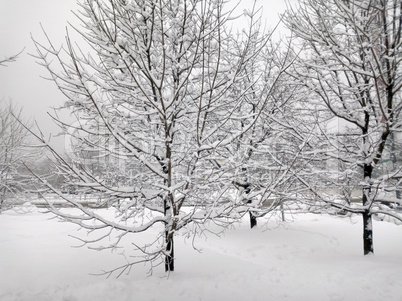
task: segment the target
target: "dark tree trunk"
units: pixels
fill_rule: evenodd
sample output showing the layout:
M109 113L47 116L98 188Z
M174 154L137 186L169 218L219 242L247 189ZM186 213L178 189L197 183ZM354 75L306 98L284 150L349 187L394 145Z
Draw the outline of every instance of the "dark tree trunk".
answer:
M166 230L166 248L167 254L165 257L165 272L170 272L174 271L174 242L173 235L169 234L168 230L167 232Z
M251 212L249 212L250 221L250 225L251 229L257 226L257 217ZM251 191L251 185L248 183L246 183L244 188L244 193L247 195L249 195ZM253 201L249 199L247 202L247 203L251 203Z
M398 167L397 163L397 159L396 154L398 150L397 149L395 142L395 135L393 132L390 134L391 146L391 153L390 153L392 165L393 170L396 170ZM396 191L396 197L397 199L401 199L402 197L402 191L397 188Z
M175 227L174 225L166 225L165 232L166 253L165 258L165 272L170 272L174 271L174 236L173 231ZM168 215L168 211L170 211L171 207L170 208L169 196L166 196L164 200L164 215L166 216Z
M249 212L250 222L250 224L251 230L252 228L257 226L257 217L251 212ZM253 201L249 200L248 199L247 203L251 203Z
M371 202L371 198L372 188L370 183L366 183L363 189L363 194L362 198L363 206L367 207L362 214L363 222L363 237L364 255L372 254L374 253L373 242L373 231L372 218L369 207ZM365 181L368 182L372 178L372 174L373 168L371 165L365 164L363 168L364 176Z
M374 254L373 243L373 238L372 221L372 217L368 210L367 210L362 214L363 216L363 235L364 251L364 255Z
M256 226L257 226L257 219L252 212L249 212L250 219L250 223L251 229Z

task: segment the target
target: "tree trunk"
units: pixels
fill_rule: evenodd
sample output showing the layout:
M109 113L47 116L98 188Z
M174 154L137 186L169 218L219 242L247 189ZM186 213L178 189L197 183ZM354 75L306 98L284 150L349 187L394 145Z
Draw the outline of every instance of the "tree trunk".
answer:
M1 191L0 196L0 214L3 210L3 204L5 200L5 192Z
M392 165L393 170L395 170L398 168L397 161L396 152L398 151L395 143L395 139L394 135L396 135L392 132L390 135L391 145L391 154L390 154ZM396 197L397 199L401 199L402 197L402 191L397 188L396 191Z
M174 234L173 229L170 225L166 225L165 234L165 238L166 248L165 253L166 251L165 260L165 272L170 272L174 271Z
M250 223L251 229L256 226L257 226L257 219L252 212L249 212L250 219Z
M174 271L174 237L175 223L171 223L173 224L167 224L165 227L165 241L166 245L165 266L165 272L170 272ZM173 218L172 216L169 197L170 196L166 196L164 200L164 216L170 216L171 220Z
M251 229L257 226L257 217L251 212L249 212L250 221L250 225ZM247 178L246 181L244 192L247 195L249 195L251 191L250 185L247 181ZM247 203L250 204L252 203L252 200L250 199L248 199Z
M174 238L172 234L167 231L166 232L166 250L167 254L165 257L165 272L170 272L174 271Z
M373 242L373 231L372 218L369 207L371 203L371 199L372 189L371 185L369 181L371 180L372 176L373 167L369 164L365 164L363 168L364 180L367 182L363 188L363 193L362 200L363 206L366 206L366 208L362 214L363 222L363 237L364 255L372 254L374 253Z
M281 201L280 206L282 221L283 222L285 222L285 214L283 205L283 201Z
M372 217L368 210L364 210L366 211L362 214L363 216L363 237L364 251L364 255L374 254L373 245L373 236L372 221Z

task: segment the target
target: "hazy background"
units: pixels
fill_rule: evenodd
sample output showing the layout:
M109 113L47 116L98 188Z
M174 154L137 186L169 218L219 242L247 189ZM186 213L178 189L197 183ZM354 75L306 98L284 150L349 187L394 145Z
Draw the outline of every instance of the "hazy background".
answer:
M36 52L31 36L44 43L45 39L41 28L41 24L56 47L64 43L64 39L68 22L78 24L77 19L71 11L78 8L76 0L0 0L0 59L13 55L23 50L17 61L7 64L7 67L0 67L0 100L5 101L11 100L15 104L23 107L23 116L28 119L35 119L45 134L53 136L59 132L58 128L53 122L46 112L52 112L52 107L57 107L63 104L64 97L53 82L41 78L48 76L47 70L36 63L35 58L29 55ZM298 0L259 0L258 5L262 6L268 28L273 28L279 20L279 14L285 10L287 3L292 3ZM240 11L247 7L251 8L254 0L241 0L240 5ZM63 139L53 140L59 150L63 149ZM230 0L236 4L236 0ZM279 31L284 32L283 28ZM280 36L277 32L276 37Z

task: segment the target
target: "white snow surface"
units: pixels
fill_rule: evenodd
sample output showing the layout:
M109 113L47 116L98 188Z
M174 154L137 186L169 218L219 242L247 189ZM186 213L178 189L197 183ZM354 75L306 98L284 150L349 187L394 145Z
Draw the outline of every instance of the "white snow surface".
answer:
M90 275L123 263L124 257L115 252L91 250L85 247L71 248L79 242L70 236L79 233L76 225L59 221L31 206L25 213L15 209L0 213L0 301L69 301L94 300L101 301L140 300L189 301L200 300L217 301L296 300L300 301L351 300L377 301L382 300L402 300L402 227L385 222L374 222L375 256L362 256L362 225L360 216L349 218L310 214L286 214L288 223L279 226L276 219L266 220L259 219L259 228L249 229L247 219L220 237L214 235L196 239L196 246L201 252L193 250L192 241L178 235L175 242L176 270L167 277L162 266L156 267L151 275L146 274L150 267L141 265L133 268L129 275L123 274L120 278ZM103 214L114 214L113 209L101 209Z

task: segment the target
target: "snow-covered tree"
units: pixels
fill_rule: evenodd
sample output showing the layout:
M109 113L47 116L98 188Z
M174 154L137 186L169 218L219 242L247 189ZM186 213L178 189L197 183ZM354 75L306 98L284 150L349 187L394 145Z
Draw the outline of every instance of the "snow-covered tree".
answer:
M252 115L255 109L254 102L262 97L265 93L266 83L275 80L275 84L268 85L271 89L269 93L271 99L267 104L262 112L261 117L255 121L252 127L245 135L241 135L231 146L231 153L233 154L232 169L236 171L236 177L233 183L239 189L240 195L250 207L250 222L251 228L257 225L257 218L272 212L285 200L291 200L295 194L293 174L297 168L295 163L300 155L300 149L293 147L303 144L304 135L294 135L297 123L295 121L298 113L295 94L299 91L295 87L289 84L293 79L287 76L277 76L276 72L287 69L293 62L295 58L288 43L282 41L270 44L265 50L261 60L249 65L251 77L259 67L262 67L260 82L252 87L252 93L247 100L247 106L242 107L242 111ZM245 85L253 81L249 78ZM246 124L239 124L241 128Z
M314 112L317 121L310 131L315 137L311 141L312 148L308 157L311 162L322 162L318 165L310 164L309 177L302 180L311 193L310 197L323 201L332 206L345 211L362 214L363 220L363 232L364 254L373 253L373 235L372 216L389 217L401 221L401 217L393 207L402 205L398 192L401 188L402 167L397 158L400 157L402 116L401 87L402 83L401 66L401 2L393 0L301 0L299 8L286 12L286 24L293 34L299 38L300 45L303 51L300 55L300 62L292 71L295 81L308 89L303 103ZM357 198L353 193L360 189L361 204L352 201ZM391 158L392 164L384 163ZM321 181L319 185L315 186L314 182ZM346 202L339 203L340 198Z
M87 55L84 46L75 46L67 33L66 47L58 49L48 40L47 46L36 40L37 57L42 65L49 70L52 79L67 98L64 106L71 110L77 121L68 124L55 116L56 120L71 138L73 158L70 162L50 147L58 162L58 169L77 190L98 193L119 212L119 220L109 219L98 212L82 206L76 201L63 196L81 212L76 215L68 215L61 209L50 206L52 212L91 231L109 229L107 236L103 232L93 239L88 239L84 243L96 243L108 237L114 237L105 248L116 248L124 237L133 235L133 244L143 255L142 260L134 260L115 270L125 271L140 261L146 260L154 264L164 262L166 271L174 271L174 234L187 226L189 231L198 231L208 219L224 226L249 210L237 196L232 185L233 173L226 169L230 145L250 130L271 99L270 94L275 78L266 83L260 98L253 100L253 110L245 112L244 107L249 107L248 99L253 93L253 87L260 77L257 73L251 77L247 66L250 61L257 61L267 43L268 36L260 31L259 21L254 10L246 11L239 18L223 5L227 1L217 0L172 1L166 0L84 0L77 15L82 22L82 28L75 28L91 51ZM134 236L153 229L158 230L147 245L136 245ZM234 36L230 26L242 18L248 20L249 27ZM274 77L280 77L284 69L277 65ZM50 189L54 189L47 182L41 181Z
M23 175L23 162L32 159L33 155L32 149L28 148L27 145L29 137L29 133L26 129L22 122L21 109L11 103L0 102L0 107L0 213L3 207L3 204L7 197L10 197L21 191L28 180L28 178Z

